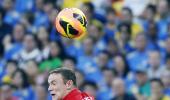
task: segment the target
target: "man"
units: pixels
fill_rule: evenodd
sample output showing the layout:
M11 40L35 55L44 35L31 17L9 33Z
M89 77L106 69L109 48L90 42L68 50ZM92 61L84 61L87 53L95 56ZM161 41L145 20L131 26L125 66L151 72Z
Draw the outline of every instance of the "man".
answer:
M150 80L151 84L151 98L150 96L149 100L170 100L170 98L163 93L164 88L164 84L163 83L160 79L156 78Z
M10 83L2 83L0 87L0 100L18 100L20 99L12 95L13 87Z
M83 93L75 87L77 86L76 81L76 77L74 72L70 70L66 69L59 69L57 70L53 70L50 74L48 78L49 87L48 89L52 97L52 100L94 100L94 98L85 93Z
M134 41L135 45L135 51L132 52L127 55L127 60L131 70L134 71L139 68L140 65L140 68L147 68L148 55L147 50L147 39L144 33L141 33L137 34L137 35L135 39L135 43Z
M115 97L110 100L138 100L134 97L135 96L131 94L126 92L125 85L125 84L124 80L120 78L117 78L113 80L112 84L112 88L114 92L115 95L113 96Z
M136 98L140 100L144 100L142 99L146 100L144 99L147 98L151 95L151 91L149 90L151 90L150 81L149 82L148 77L147 70L142 68L140 68L136 70L135 73L135 77L136 81L135 86L136 84L137 92L138 93L135 93ZM130 89L132 90L136 90L135 88ZM132 91L134 92L136 91Z
M160 78L162 73L165 73L163 71L163 67L161 65L161 56L160 52L156 50L151 50L153 51L149 52L149 57L148 62L149 66L148 71L147 73L149 78L151 79L152 78Z
M96 83L92 81L86 81L82 84L81 89L82 91L87 93L88 94L94 97L95 99L97 97L97 93L98 87Z

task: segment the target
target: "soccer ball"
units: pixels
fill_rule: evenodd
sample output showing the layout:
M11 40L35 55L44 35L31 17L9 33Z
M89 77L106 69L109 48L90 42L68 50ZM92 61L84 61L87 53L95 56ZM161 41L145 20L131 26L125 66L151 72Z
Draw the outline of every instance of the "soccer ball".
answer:
M63 10L59 12L58 16L56 17L55 26L58 32L63 36L69 38L80 38L84 36L85 36L86 32L87 21L85 16L83 12L80 10L76 8L67 8L63 9Z

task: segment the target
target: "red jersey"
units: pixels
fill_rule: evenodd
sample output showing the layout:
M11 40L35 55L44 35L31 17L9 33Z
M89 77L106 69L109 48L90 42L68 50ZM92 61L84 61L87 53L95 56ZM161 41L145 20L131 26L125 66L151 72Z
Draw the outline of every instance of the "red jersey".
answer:
M69 93L69 94L65 96L63 100L94 100L94 98L93 97L88 95L87 93L83 92L79 91L81 90L75 89L73 90Z

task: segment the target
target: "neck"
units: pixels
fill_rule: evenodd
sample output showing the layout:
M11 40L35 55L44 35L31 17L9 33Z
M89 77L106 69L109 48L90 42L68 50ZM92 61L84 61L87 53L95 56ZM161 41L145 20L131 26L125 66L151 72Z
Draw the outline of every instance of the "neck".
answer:
M74 88L67 90L64 96L62 97L65 98L66 98L69 93L71 93L71 90L72 92L75 88L76 90L75 86ZM62 100L63 100L63 99L62 98Z

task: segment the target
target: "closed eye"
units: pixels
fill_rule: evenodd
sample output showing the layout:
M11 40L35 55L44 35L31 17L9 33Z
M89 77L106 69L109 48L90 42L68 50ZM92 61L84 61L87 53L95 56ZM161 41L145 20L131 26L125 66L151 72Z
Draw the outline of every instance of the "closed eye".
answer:
M56 81L53 81L49 82L49 85L56 85L58 83Z

